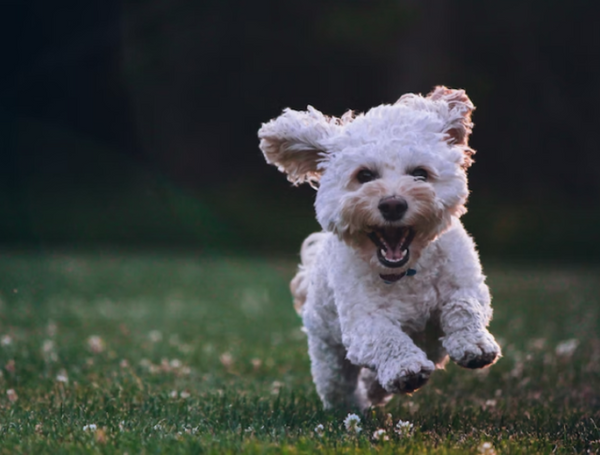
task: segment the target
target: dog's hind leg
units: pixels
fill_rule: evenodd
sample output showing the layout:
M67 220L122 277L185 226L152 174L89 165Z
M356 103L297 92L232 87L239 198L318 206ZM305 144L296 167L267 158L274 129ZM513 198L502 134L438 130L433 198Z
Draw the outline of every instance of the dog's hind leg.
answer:
M363 404L358 402L355 392L357 387L358 378L361 368L350 363L346 358L346 351L344 347L339 345L331 345L318 337L309 335L309 353L311 360L311 371L317 391L326 409L335 408L363 408Z

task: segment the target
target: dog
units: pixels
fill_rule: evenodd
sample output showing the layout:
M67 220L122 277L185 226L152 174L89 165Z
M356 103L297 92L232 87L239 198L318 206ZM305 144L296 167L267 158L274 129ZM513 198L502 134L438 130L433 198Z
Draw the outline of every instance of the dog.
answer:
M326 116L309 105L306 111L285 110L280 116L262 125L259 131L260 147L267 162L276 166L295 186L305 182L317 189L315 205L317 219L324 231L308 236L301 247L301 264L291 284L295 307L300 314L307 334L312 376L318 393L325 408L357 408L365 410L372 406L383 405L395 394L412 393L424 385L436 368L443 368L448 358L465 368L482 368L494 364L501 354L501 349L487 328L492 316L491 300L474 243L460 221L469 194L466 170L472 165L474 150L467 145L472 129L471 114L475 107L464 91L439 86L427 95L405 94L394 104L377 106L358 116L349 111L339 118Z

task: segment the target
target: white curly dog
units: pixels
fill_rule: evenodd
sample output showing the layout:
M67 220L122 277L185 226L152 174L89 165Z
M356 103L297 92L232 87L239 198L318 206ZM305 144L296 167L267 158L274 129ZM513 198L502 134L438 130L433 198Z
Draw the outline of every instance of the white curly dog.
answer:
M413 392L425 384L436 367L443 367L448 357L465 368L481 368L492 364L500 357L500 347L487 329L492 313L489 293L474 244L459 219L464 213L468 192L466 170L472 162L468 138L472 128L471 116L474 106L464 91L438 86L427 96L405 94L394 105L382 105L356 116L350 111L340 118L328 117L310 106L307 111L285 110L281 116L263 125L259 131L260 147L268 163L275 164L295 185L306 181L317 189L315 206L317 218L324 231L310 235L302 244L300 269L291 284L296 308L301 315L307 332L312 374L318 393L325 407L358 407L362 409L387 403L392 394Z

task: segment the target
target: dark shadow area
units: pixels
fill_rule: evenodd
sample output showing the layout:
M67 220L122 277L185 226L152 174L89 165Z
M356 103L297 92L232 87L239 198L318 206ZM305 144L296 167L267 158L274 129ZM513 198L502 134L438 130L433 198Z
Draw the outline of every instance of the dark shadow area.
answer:
M595 126L600 123L600 40L596 6L581 0L489 3L472 0L416 1L309 0L304 2L151 0L69 2L33 0L7 3L3 16L0 90L0 243L8 247L44 248L69 247L182 248L186 250L295 255L303 236L318 228L312 212L313 193L310 188L293 188L274 168L266 165L258 148L257 129L287 106L302 110L309 104L330 115L341 115L346 109L364 110L384 102L392 103L404 92L427 92L436 84L465 88L477 107L472 145L478 152L470 176L472 195L465 223L476 239L484 256L511 260L596 261L600 254L600 211L600 163Z

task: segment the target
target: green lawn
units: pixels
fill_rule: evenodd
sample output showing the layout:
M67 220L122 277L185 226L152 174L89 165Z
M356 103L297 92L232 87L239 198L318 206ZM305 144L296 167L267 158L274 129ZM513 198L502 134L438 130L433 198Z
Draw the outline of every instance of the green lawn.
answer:
M504 356L492 369L476 372L449 365L445 371L435 373L427 387L410 397L397 397L386 407L361 417L361 433L347 432L343 423L346 413L324 412L312 385L304 338L286 286L296 266L292 263L265 260L204 258L171 254L110 253L94 254L36 254L5 252L0 255L0 453L309 453L583 453L600 451L600 271L587 268L535 268L487 267L494 298L495 316L491 330L503 344ZM403 436L393 432L398 419L413 423L413 432ZM385 438L372 439L377 429L386 429Z

